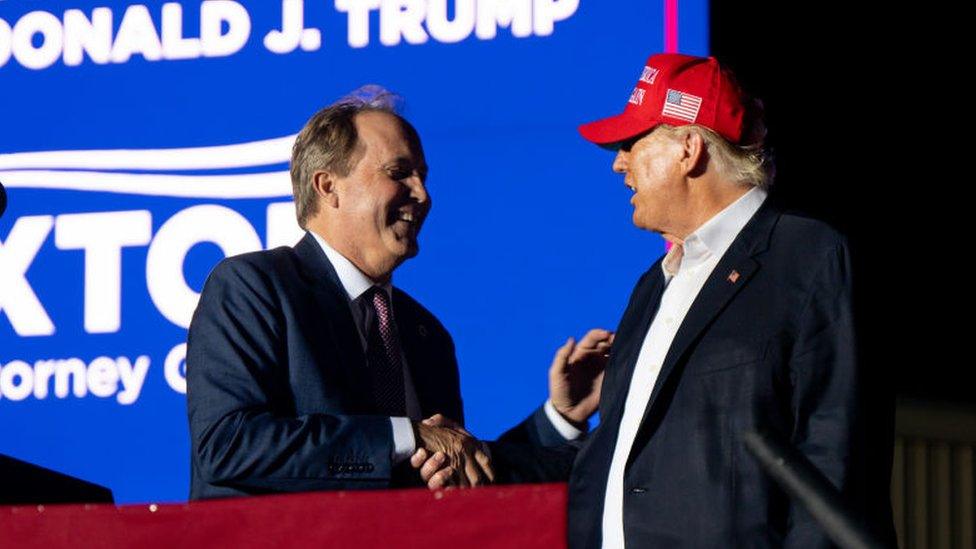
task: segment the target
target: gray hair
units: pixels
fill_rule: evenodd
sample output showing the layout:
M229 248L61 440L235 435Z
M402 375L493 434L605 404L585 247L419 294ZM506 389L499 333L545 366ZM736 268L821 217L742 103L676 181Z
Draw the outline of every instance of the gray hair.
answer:
M673 126L661 125L671 137L682 137L689 132L698 133L704 140L711 156L715 161L718 171L737 184L750 185L767 190L772 184L775 176L775 163L771 152L766 146L765 141L767 130L764 119L762 102L754 98L748 105L745 126L740 144L733 144L709 128L698 125Z
M409 135L417 136L412 126L398 114L404 104L401 97L378 85L364 85L314 114L308 121L298 135L292 149L290 172L298 223L302 228L306 228L307 221L318 212L317 196L312 183L313 174L318 171L330 171L341 177L347 176L358 161L362 154L355 122L356 115L363 112L386 112L398 118Z

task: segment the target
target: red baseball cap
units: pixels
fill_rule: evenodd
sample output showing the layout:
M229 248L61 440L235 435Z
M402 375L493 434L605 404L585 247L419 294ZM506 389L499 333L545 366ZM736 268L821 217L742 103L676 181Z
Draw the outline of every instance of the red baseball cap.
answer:
M732 143L738 143L742 137L745 108L745 97L730 72L722 68L714 57L706 58L673 53L650 55L623 113L579 126L579 132L585 139L599 145L612 145L629 139L662 124L677 126L695 124L711 129Z

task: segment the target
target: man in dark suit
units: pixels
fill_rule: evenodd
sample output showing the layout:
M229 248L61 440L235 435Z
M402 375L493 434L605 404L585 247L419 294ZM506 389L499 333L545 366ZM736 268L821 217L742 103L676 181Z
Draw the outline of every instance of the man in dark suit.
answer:
M890 462L867 464L862 379L858 365L848 245L844 237L820 221L785 213L766 198L772 170L763 148L764 130L759 106L745 97L730 74L713 59L666 53L649 57L624 113L580 127L584 138L617 151L613 167L632 191L634 225L663 235L671 249L639 279L617 330L600 395L600 424L587 438L558 418L547 421L538 412L516 429L525 441L558 448L569 439L583 440L570 475L568 538L571 547L822 547L830 543L808 512L793 504L762 471L740 442L743 432L761 429L790 442L844 494L851 506L887 533L892 531L887 493L866 493L870 474L890 474ZM565 370L566 347L557 356L552 370ZM439 481L429 466L421 467L424 479ZM531 479L537 472L525 469L514 474Z
M817 547L830 545L824 533L805 510L793 504L760 469L741 443L742 432L762 429L790 442L846 496L850 504L866 517L887 506L887 494L867 494L866 431L863 421L863 392L854 327L849 249L845 238L821 221L784 213L765 197L772 171L763 149L764 130L758 106L745 97L729 72L711 58L666 54L650 56L623 114L581 126L582 136L598 145L618 148L613 168L633 191L634 224L663 235L671 244L670 252L640 278L619 327L602 390L600 426L581 449L572 472L569 518L570 538L576 547L731 547ZM886 470L889 464L875 463L870 467Z
M383 96L343 100L313 115L295 142L291 171L299 224L309 232L293 249L285 247L227 258L209 276L188 333L187 394L191 441L191 499L275 492L402 486L421 481L406 461L421 446L441 456L457 484L479 484L494 476L482 446L461 429L434 427L418 421L437 413L464 422L452 337L429 311L390 283L393 270L418 251L417 237L431 204L424 184L427 168L420 140L412 125L396 114Z

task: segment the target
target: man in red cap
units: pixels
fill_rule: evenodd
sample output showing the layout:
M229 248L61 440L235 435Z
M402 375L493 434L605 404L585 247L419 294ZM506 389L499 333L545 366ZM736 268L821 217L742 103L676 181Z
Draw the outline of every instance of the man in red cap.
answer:
M599 398L600 425L587 436L551 413L546 421L538 414L518 427L524 440L548 447L579 446L570 477L568 537L570 547L821 547L830 543L808 512L791 502L762 471L740 441L744 431L764 431L790 443L842 492L857 512L883 517L888 494L867 494L862 397L852 310L851 265L846 238L821 221L785 213L766 199L773 169L765 148L761 106L744 95L729 72L713 58L660 53L649 57L623 113L579 127L583 138L617 152L613 167L632 191L633 223L639 227L663 235L671 249L640 278L617 330ZM557 355L552 371L567 371L565 348ZM421 474L430 480L432 467Z
M731 75L715 59L661 53L648 59L623 113L579 127L584 139L617 151L613 167L632 191L634 225L663 235L671 249L640 278L619 326L600 397L601 423L581 449L572 471L569 518L571 547L607 547L818 547L830 544L820 527L766 477L740 441L743 432L761 430L791 443L844 494L858 511L867 511L862 400L851 299L851 265L846 238L822 222L782 212L766 198L773 171L763 143L765 131L758 102L747 99Z

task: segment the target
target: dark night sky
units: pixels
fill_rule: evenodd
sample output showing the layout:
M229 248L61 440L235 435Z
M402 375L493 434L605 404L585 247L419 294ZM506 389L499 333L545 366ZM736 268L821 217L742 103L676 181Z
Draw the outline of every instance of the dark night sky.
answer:
M889 382L899 395L976 403L976 392L961 382L971 362L965 348L969 303L965 303L967 268L963 264L970 249L964 230L953 227L957 219L965 219L963 195L958 189L970 162L957 143L960 126L950 122L954 112L961 112L950 90L957 89L946 56L919 50L939 33L918 21L902 26L897 15L821 3L805 5L788 2L715 0L712 5L712 53L736 72L745 88L765 101L771 142L777 159L778 173L775 196L786 205L827 220L848 234L854 254L862 351L880 393Z

